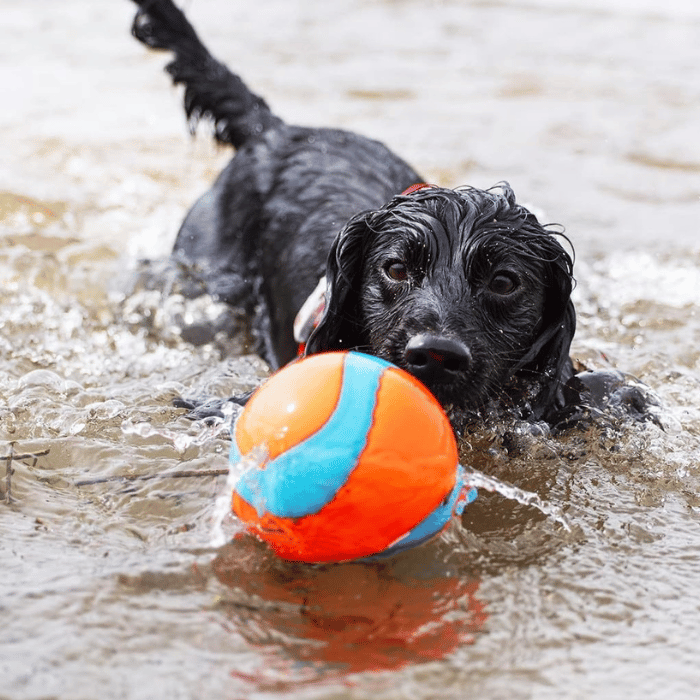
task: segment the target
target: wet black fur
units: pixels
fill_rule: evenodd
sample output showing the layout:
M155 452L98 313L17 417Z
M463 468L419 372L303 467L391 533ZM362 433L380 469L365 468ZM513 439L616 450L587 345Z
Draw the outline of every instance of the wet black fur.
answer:
M288 126L224 66L211 57L180 10L169 0L135 0L140 7L132 29L136 38L154 48L170 49L176 57L166 68L175 82L185 84L185 109L192 122L204 116L214 121L216 139L234 146L238 152L211 189L192 207L179 232L174 253L200 265L212 294L249 310L266 359L275 367L294 359L297 349L291 333L294 317L324 272L328 279L326 315L307 343L307 353L354 348L386 358L420 376L443 404L472 414L494 406L511 407L523 417L549 420L564 403L563 386L574 375L568 352L576 325L571 297L572 261L556 234L544 228L530 211L518 204L506 183L490 190L427 188L408 195L397 194L422 179L413 169L378 142L342 130ZM407 346L416 338L428 338L427 358L441 365L428 371L408 355ZM458 349L459 359L444 367L443 341Z

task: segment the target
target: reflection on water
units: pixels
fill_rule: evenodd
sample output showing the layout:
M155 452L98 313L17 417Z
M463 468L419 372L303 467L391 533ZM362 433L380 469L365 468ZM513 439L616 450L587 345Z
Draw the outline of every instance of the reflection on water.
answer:
M164 265L138 266L138 258L164 256L187 207L229 158L203 137L189 141L177 96L161 73L163 57L147 54L127 35L134 4L0 0L3 17L0 69L12 106L2 112L4 143L0 191L0 546L3 570L0 695L14 698L293 697L382 698L610 698L628 696L695 698L700 617L691 597L700 586L697 551L700 520L700 254L697 242L700 172L699 112L700 18L696 2L559 2L437 3L426 16L425 4L406 0L372 3L268 2L245 10L222 0L189 2L194 21L220 56L232 62L291 121L346 126L385 140L434 182L488 186L502 179L564 224L576 247L578 330L573 352L590 369L619 367L651 386L662 404L657 423L587 427L556 436L501 425L465 436L460 448L462 463L553 503L573 527L570 533L535 508L484 491L442 538L382 563L310 567L279 562L247 535L216 549L210 541L217 499L225 488L229 445L225 430L184 420L172 397L242 393L259 384L268 368L252 354L236 313L206 298L187 299L193 281Z
M313 669L326 674L398 669L406 665L441 659L462 644L470 644L486 620L484 604L476 597L479 581L450 570L424 553L404 555L387 562L308 566L282 562L260 549L254 557L245 557L245 543L235 540L220 550L213 564L213 570L219 581L231 589L233 593L221 595L219 607L235 630L256 646L270 645L284 649L286 658L303 662L303 669ZM266 668L261 662L260 675L265 678ZM302 670L301 679L309 675Z

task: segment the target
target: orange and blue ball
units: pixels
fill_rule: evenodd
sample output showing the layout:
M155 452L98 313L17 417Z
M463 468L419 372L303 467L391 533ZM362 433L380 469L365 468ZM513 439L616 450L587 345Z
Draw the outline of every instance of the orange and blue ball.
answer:
M391 553L425 542L443 529L454 515L477 496L475 489L464 488L454 433L439 403L416 378L381 359L355 352L336 352L308 356L278 371L253 394L234 425L231 461L235 463L259 446L265 450L265 459L242 474L233 492L232 509L251 532L268 543L281 558L307 562L343 561Z

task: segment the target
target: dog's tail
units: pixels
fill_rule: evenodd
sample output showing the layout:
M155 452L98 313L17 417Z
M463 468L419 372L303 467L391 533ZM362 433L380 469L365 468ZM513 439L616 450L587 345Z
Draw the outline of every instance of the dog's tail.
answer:
M181 10L170 0L134 0L139 7L132 26L132 35L150 48L171 50L176 58L165 67L175 84L183 83L185 87L184 106L193 132L200 118L211 118L215 129L215 138L220 142L230 144L238 149L250 138L281 124L281 120L273 114L264 100L250 91L239 77L212 57Z

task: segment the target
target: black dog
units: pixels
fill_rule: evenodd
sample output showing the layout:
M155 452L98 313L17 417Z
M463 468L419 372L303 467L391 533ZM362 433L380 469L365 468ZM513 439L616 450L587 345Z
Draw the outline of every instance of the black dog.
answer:
M306 342L305 353L354 348L383 357L422 379L444 406L472 416L494 407L508 408L525 419L556 421L566 401L565 386L574 374L568 350L576 327L572 300L572 261L555 234L545 229L531 212L519 205L507 183L486 191L469 188L453 190L429 186L403 192L423 178L379 143L345 131L288 126L223 65L212 58L181 11L169 0L135 0L140 7L132 28L134 36L150 47L171 50L176 58L166 67L174 82L185 85L185 109L193 125L202 116L213 120L217 140L235 146L237 154L212 187L194 206L185 219L175 245L175 253L199 264L213 295L249 310L265 356L275 368L291 360L299 352L292 328L301 308L325 273L325 310Z

